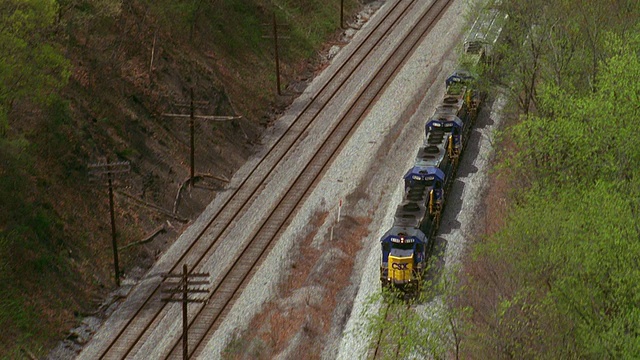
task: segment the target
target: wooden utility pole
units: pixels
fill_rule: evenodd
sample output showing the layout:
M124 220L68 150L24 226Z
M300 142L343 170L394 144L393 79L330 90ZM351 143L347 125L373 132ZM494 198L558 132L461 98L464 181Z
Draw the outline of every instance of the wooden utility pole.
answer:
M113 193L114 182L117 176L130 172L130 164L128 161L122 162L110 163L107 158L107 163L96 163L88 165L89 169L90 175L97 178L107 179L109 198L110 211L111 227L115 277L116 285L120 287L118 254L116 229Z
M277 22L277 21L275 12L273 12L273 33L274 43L275 55L276 73L277 95L281 95L280 72L278 45Z
M182 336L183 348L183 360L189 359L188 344L188 316L187 307L188 303L203 303L207 301L206 299L196 298L189 298L189 294L204 294L210 291L199 287L210 284L208 280L196 280L210 277L209 273L189 273L187 264L184 264L182 274L167 274L163 275L163 279L178 279L180 282L171 284L172 287L167 288L161 291L169 294L169 298L163 298L162 301L169 302L182 302L182 312L183 332ZM182 298L175 298L174 295L182 294Z
M343 29L344 29L344 0L341 0L340 9L340 28Z
M278 95L282 95L281 91L280 74L279 54L278 39L279 38L278 33L278 28L276 14L274 10L272 18L273 19L272 24L272 30L273 32L272 36L263 36L263 38L273 38L274 40L275 68L276 66L276 86ZM283 39L287 39L289 37L279 37Z
M190 100L187 104L183 103L175 103L174 105L182 107L189 107L189 114L181 114L163 113L162 116L178 118L189 118L190 140L190 183L193 183L195 175L195 119L219 121L226 121L240 119L242 116L223 116L201 115L195 115L195 111L196 107L202 107L210 103L206 101L194 101L194 91L192 87L190 90Z

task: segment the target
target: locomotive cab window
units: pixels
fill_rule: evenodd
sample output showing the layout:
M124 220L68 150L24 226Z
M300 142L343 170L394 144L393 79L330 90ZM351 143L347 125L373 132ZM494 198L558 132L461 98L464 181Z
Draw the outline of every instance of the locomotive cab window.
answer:
M393 243L392 246L393 249L404 250L412 250L413 248L413 243Z

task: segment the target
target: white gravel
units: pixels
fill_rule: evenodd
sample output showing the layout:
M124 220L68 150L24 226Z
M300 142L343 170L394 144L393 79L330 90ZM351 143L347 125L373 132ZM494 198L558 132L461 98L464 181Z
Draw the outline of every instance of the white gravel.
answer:
M396 206L401 199L402 187L402 176L413 163L417 151L424 137L424 122L433 112L444 92L444 80L455 67L455 55L465 23L467 3L461 0L454 3L433 31L420 45L401 71L388 86L332 167L310 197L293 222L252 280L207 347L206 358L217 357L233 335L248 326L251 315L259 312L263 303L272 299L279 276L290 268L291 262L287 255L297 239L301 239L310 232L310 224L319 211L333 214L317 233L313 246L321 247L334 220L339 202L356 193L367 194L353 203L344 203L341 216L372 217L369 236L365 239L341 239L339 233L334 234L335 241L364 241L364 247L356 262L364 265L353 274L353 290L357 295L353 304L346 303L347 309L335 309L352 314L347 324L337 324L331 331L335 337L324 350L322 357L328 359L366 358L368 341L359 337L364 303L371 295L379 291L378 269L379 265L378 240L391 224ZM301 97L314 92L323 82L328 72L333 71L331 67L319 76ZM287 112L281 121L286 123L296 114ZM345 54L343 50L335 56L335 63ZM300 107L294 104L293 111Z

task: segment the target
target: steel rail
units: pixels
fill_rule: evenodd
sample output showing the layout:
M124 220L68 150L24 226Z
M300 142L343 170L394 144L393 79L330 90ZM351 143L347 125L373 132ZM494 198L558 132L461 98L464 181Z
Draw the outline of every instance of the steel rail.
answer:
M159 289L161 283L157 282L147 287L155 287L150 290L151 294L143 301L141 306L136 309L130 310L132 314L110 344L100 353L100 358L125 358L141 338L143 333L148 329L162 309L157 308L152 301ZM278 138L274 145L247 176L206 225L198 234L186 250L174 264L170 271L174 270L187 256L194 248L213 223L218 221L221 213L229 207L233 207L233 202L246 204L246 200L238 201L236 195L245 189L245 186L262 164L266 163L269 157L279 157L277 161L281 160L310 125L311 121L300 126L299 121L303 116L301 115L292 123L284 134ZM312 121L338 90L331 90L331 86L340 87L350 76L358 66L360 66L366 57L378 43L384 39L390 27L396 24L383 21L380 21L367 37L372 38L379 36L373 45L369 42L364 42L360 44L347 61L343 63L305 107L302 111L303 114L313 110L318 101L329 91L328 99L317 108L316 115L312 116ZM145 313L153 312L157 313L146 325L134 323L143 309ZM123 341L127 344L133 342L123 351L117 351L124 347L117 342L122 338L127 338L127 334L132 332L139 334L133 341ZM263 182L270 175L274 168L272 165L271 169L253 189L249 194L248 198L252 197ZM296 134L295 138L288 144L284 150L278 148L291 133ZM387 18L391 16L393 10L398 9L401 2L397 2L387 14ZM218 235L208 246L208 250L213 246L219 237ZM243 205L238 209L231 218L237 217ZM411 5L414 1L403 3ZM277 150L281 150L281 154L276 154ZM404 12L409 6L402 8ZM301 131L295 127L302 127ZM123 353L121 357L116 353ZM386 29L383 25L389 25ZM344 80L339 77L346 77ZM348 61L354 59L358 61ZM338 81L338 85L333 84Z
M294 184L278 204L274 211L238 257L221 282L211 294L207 303L199 309L189 328L190 333L190 347L197 356L202 344L212 337L221 316L224 312L228 312L235 299L264 255L278 236L286 227L291 220L291 216L315 186L324 172L361 122L372 105L391 79L413 51L418 43L437 21L448 7L450 1L443 0L432 3L409 33L391 54L393 54L377 72L370 84L361 91L353 105L333 131L318 153L299 175ZM172 351L166 358L179 358L180 341L176 341Z
M383 323L378 335L377 338L376 344L372 355L372 359L377 359L382 357L382 341L384 333L385 328ZM389 310L391 306L391 304L390 303L386 303L384 309L384 316L385 320L384 321L385 323L389 321Z

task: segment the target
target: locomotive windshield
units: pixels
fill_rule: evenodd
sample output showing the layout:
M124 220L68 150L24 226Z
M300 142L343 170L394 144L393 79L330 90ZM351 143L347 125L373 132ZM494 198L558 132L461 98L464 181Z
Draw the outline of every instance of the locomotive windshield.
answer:
M429 129L430 134L428 135L431 136L435 133L441 133L439 134L446 133L451 133L454 128L455 128L454 123L450 121L446 121L441 124L437 124L437 123L430 125L428 131ZM436 124L439 126L434 126Z
M424 188L432 186L434 182L434 176L433 176L412 175L410 179L414 181L412 187L414 187L416 192L420 192L424 191ZM420 174L424 173L424 171L420 171Z
M392 243L392 252L393 254L393 250L413 250L413 243Z

